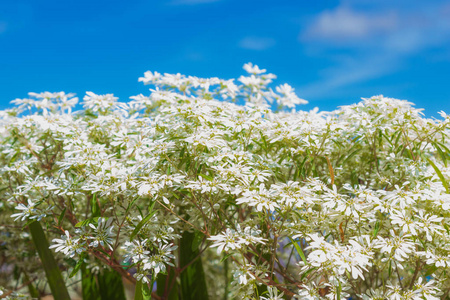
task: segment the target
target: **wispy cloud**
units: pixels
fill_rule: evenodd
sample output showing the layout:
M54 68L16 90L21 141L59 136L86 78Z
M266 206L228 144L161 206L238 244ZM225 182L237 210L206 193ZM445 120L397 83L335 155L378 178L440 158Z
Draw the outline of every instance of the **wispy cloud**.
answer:
M376 79L393 72L401 67L401 63L396 58L396 56L375 55L361 56L350 58L335 59L335 65L334 65L322 70L322 78L317 81L299 88L300 95L305 98L319 98L335 94L339 94L349 86L365 82L366 81Z
M303 87L304 97L323 97L341 90L369 80L391 74L407 66L410 59L422 54L428 49L445 44L450 44L450 6L441 4L429 5L426 10L411 7L389 11L385 6L380 6L370 9L359 10L350 5L348 0L344 5L339 6L335 9L321 12L310 22L300 34L299 38L306 49L310 49L310 55L332 57L332 64L321 72L321 79Z
M204 4L218 2L223 0L175 0L170 3L173 5L193 5Z
M244 38L239 42L239 46L244 49L260 51L268 49L274 46L276 43L275 39L266 37L258 37L250 36Z
M313 23L303 35L307 39L332 39L337 41L351 39L369 37L374 34L378 34L390 31L396 28L397 24L397 17L394 13L384 14L371 14L355 11L345 6L341 6L336 9L331 11L326 11L320 14Z

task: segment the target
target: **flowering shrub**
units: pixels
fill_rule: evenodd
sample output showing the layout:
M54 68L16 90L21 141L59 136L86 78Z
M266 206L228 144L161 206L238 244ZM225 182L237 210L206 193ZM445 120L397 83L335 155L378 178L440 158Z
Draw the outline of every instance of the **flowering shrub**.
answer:
M441 112L444 120L428 119L409 102L378 96L329 112L295 110L296 105L305 104L286 83L273 89L269 87L276 76L247 63L243 68L249 73L236 81L147 72L139 81L152 85L151 94L134 96L129 103L118 102L112 94L100 95L88 92L83 101L84 110L73 111L78 100L72 93L30 93L31 99L14 99L15 108L0 112L2 279L4 293L20 286L28 286L30 295L42 292L48 283L56 299L69 299L68 292L81 285L85 299L97 293L104 299L124 299L122 277L135 285L135 299L332 299L446 299L450 291L450 215L449 116Z

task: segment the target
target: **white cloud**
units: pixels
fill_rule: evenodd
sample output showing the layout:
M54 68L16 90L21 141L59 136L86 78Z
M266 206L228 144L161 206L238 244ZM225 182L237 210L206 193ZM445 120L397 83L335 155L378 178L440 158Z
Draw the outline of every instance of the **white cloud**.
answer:
M249 37L251 36L243 38L239 43L239 46L244 49L260 51L265 50L272 47L276 44L276 42L273 38L261 37Z
M397 18L394 13L382 14L369 14L355 11L346 6L341 6L332 11L326 11L319 14L313 23L304 34L304 38L311 39L331 39L336 40L360 38L370 37L371 35L390 31L396 28L397 24Z
M306 25L299 38L309 55L319 57L335 58L329 66L322 70L321 78L315 82L303 87L303 91L299 89L302 97L321 97L336 93L350 87L355 88L357 83L361 83L390 74L407 67L409 63L413 63L412 59L435 47L441 47L450 46L450 5L444 7L442 4L428 5L426 9L409 6L396 12L386 10L386 6L377 7L363 10L357 10L350 6L351 1L346 1L344 6L340 6L333 10L321 12Z
M353 87L357 84L370 80L375 79L394 72L401 67L401 63L397 60L395 55L380 55L374 54L372 55L348 58L343 58L336 60L336 64L326 69L322 70L322 78L317 81L299 88L298 91L301 96L305 98L320 97L325 97L331 94L341 92L344 88Z

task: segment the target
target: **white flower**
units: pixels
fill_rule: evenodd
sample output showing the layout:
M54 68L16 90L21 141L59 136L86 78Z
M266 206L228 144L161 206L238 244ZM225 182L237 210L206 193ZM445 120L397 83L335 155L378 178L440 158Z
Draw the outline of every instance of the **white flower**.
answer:
M323 299L319 293L319 288L316 284L315 282L309 282L305 284L302 284L301 288L298 292L296 296L296 299L303 300L319 300Z
M268 292L267 296L261 296L260 299L263 300L283 300L284 293L278 294L279 291L274 287L268 286L267 291Z
M253 245L257 243L261 244L265 244L265 239L258 237L261 232L260 230L256 230L249 227L247 227L242 231L240 226L238 224L235 230L227 228L223 234L211 236L208 240L214 241L213 247L218 247L217 252L219 254L223 251L236 250L241 249L243 245Z
M97 247L100 245L104 247L107 245L112 251L112 245L114 241L113 236L114 238L114 234L113 230L114 224L112 227L111 224L114 218L110 218L107 220L104 218L99 218L98 221L97 226L91 223L88 226L95 230L93 236L89 237L89 238L93 240L89 245L91 247Z
M33 200L29 199L27 200L28 206L23 205L25 204L19 203L18 205L15 209L23 211L12 215L10 216L16 220L21 218L21 222L28 218L33 219L37 218L39 216L35 215L37 211L35 207L36 203Z
M231 249L231 250L240 249L241 245L239 234L235 231L229 228L227 228L223 234L220 234L212 236L211 237L207 239L215 242L210 246L214 247L218 247L217 252L219 254L223 251L227 251Z
M144 265L143 266L144 270L152 269L155 275L161 272L166 272L166 265L175 266L172 262L176 257L171 253L178 248L177 246L172 244L166 244L164 245L158 244L156 248L157 253L151 256L143 261Z
M125 242L125 245L122 247L126 252L124 256L124 261L126 262L131 260L133 264L144 260L148 258L148 254L151 252L147 250L146 251L145 247L147 239L146 239L141 242L142 241Z
M254 65L251 63L246 63L245 65L244 63L243 69L249 73L252 74L258 75L266 72L266 69L258 69L260 68L256 65L252 66Z
M244 203L250 206L255 206L256 210L260 212L264 210L274 211L275 209L280 207L273 199L273 195L271 195L270 191L266 189L263 183L261 183L258 190L251 190L243 192L243 197L237 199L236 202L238 204L242 204Z
M61 252L65 254L67 256L72 258L73 257L77 254L79 254L86 250L84 246L84 241L83 241L79 239L73 239L70 235L68 231L66 230L64 235L61 236L61 239L53 239L52 242L57 244L52 245L49 247L50 249L55 248L55 252Z
M413 252L415 245L409 238L412 235L404 234L396 235L392 229L390 232L390 238L385 238L378 236L376 242L374 246L376 248L380 248L381 252L390 255L389 259L393 257L396 261L403 262ZM399 264L400 269L402 264Z
M125 104L116 102L119 99L112 94L99 95L92 93L94 92L86 92L87 95L83 98L83 106L88 109L92 109L92 111L97 112L101 112L103 113L109 110L109 109L113 109L118 107L125 108L126 106Z
M291 108L295 108L295 105L303 104L307 104L309 102L305 100L298 97L294 92L294 88L287 84L285 84L280 86L276 87L276 91L282 95L281 97L277 97L277 101L278 101L280 105Z

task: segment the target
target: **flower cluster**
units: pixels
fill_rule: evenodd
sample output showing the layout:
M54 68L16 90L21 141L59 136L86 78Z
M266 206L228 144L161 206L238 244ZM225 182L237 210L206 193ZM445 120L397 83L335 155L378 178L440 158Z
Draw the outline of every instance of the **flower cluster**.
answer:
M407 101L377 96L329 112L296 110L307 101L298 97L288 84L271 87L275 76L252 64L243 66L247 74L237 79L201 78L176 74L145 73L139 81L151 85L150 94L133 96L129 102L121 102L113 94L99 95L88 91L79 107L73 93L30 93L30 99L14 99L15 108L0 112L0 192L2 199L0 213L4 270L14 269L21 274L39 274L38 259L27 232L22 230L34 222L44 225L59 264L73 276L81 266L94 270L101 266L149 288L156 282L157 295L168 295L171 290L189 291L188 285L198 285L194 291L208 290L211 300L225 295L240 299L438 299L449 294L450 242L450 117L441 112L442 120L425 118L421 111ZM12 286L5 275L0 284ZM194 282L189 274L199 275ZM24 275L14 280L23 282Z

